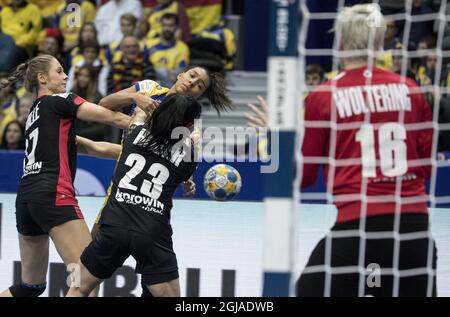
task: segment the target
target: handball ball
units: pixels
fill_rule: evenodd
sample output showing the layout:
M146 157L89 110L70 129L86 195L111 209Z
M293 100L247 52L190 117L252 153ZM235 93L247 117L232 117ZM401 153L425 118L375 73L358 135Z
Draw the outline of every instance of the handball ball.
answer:
M234 196L238 194L241 188L242 183L240 174L236 169L231 166L224 164L218 164L211 167L206 173L204 177L204 188L209 197L218 201L224 201L231 200Z

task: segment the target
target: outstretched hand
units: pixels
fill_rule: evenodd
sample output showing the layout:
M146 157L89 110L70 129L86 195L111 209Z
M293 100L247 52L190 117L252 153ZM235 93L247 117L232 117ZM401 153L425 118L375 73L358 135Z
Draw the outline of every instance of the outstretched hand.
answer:
M268 105L266 101L263 97L259 96L257 96L258 99L261 106L261 109L256 106L253 104L248 104L248 106L252 112L253 113L246 113L244 114L247 119L247 124L252 127L258 128L262 128L267 127L268 123L268 117L269 109Z

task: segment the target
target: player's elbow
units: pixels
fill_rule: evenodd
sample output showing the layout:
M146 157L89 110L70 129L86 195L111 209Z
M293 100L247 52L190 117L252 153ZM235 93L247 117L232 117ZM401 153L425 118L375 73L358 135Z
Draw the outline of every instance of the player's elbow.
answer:
M120 112L116 112L112 115L110 125L111 125L115 126L121 129L126 129L129 127L130 123L131 117L124 114Z
M121 146L117 144L110 144L109 148L104 153L104 157L107 158L117 160L119 157L121 150Z

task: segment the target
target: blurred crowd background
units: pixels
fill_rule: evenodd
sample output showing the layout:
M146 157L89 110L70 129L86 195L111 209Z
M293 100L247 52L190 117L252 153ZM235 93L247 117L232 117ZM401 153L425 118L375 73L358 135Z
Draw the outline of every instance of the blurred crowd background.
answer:
M100 1L78 0L0 0L0 79L6 77L19 64L34 56L41 54L49 54L55 56L63 66L69 78L67 88L91 102L98 103L102 97L129 87L138 81L146 79L157 80L161 85L169 87L173 84L178 74L191 64L202 66L214 71L224 73L234 69L236 45L233 31L227 27L227 20L223 15L227 6L227 1L217 0L188 0L184 1L168 0L120 0ZM1 149L23 149L23 128L30 107L35 96L29 95L20 84L8 87L0 91L0 125ZM94 140L118 141L108 126L96 124L90 124L79 121L78 126L78 133Z
M102 97L129 87L139 80L152 79L167 87L173 85L177 75L190 65L197 65L228 75L241 70L265 70L265 66L253 67L250 62L264 64L267 57L269 0L48 0L0 0L0 79L5 77L20 63L38 54L51 54L59 60L68 75L68 91L74 92L89 101L98 103ZM438 109L438 119L440 123L450 123L450 58L445 53L450 47L450 24L437 18L438 12L450 15L450 5L441 8L442 0L413 0L410 7L406 6L405 0L379 0L381 7L388 20L384 55L377 57L377 66L408 76L424 88L429 104L433 110ZM24 149L23 126L35 97L26 93L20 83L0 90L0 149ZM337 74L340 70L333 70L331 55L323 56L306 56L305 82L311 89ZM333 33L328 31L333 27L333 20L318 20L310 19L306 48L332 48ZM78 134L95 140L120 141L119 133L104 125L86 123L79 121ZM266 87L260 77L248 75L231 94L237 105L247 103L239 94L243 92L256 98L256 93L264 96ZM311 12L336 12L337 0L307 0L307 6ZM440 131L438 151L450 151L450 132ZM238 106L237 113L228 120L221 119L224 124L238 125L243 119ZM242 54L245 45L246 51L247 67L243 67ZM347 0L346 5L373 1ZM245 91L246 84L254 88ZM242 19L246 22L244 35ZM410 23L405 12L411 15Z

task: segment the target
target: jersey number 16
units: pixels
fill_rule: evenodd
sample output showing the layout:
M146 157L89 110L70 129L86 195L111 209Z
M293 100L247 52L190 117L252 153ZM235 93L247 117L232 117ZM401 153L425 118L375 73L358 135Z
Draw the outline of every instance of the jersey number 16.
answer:
M378 130L378 143L381 171L384 176L391 177L399 176L405 174L407 170L407 149L405 141L406 139L406 131L404 126L398 123L387 123L380 126ZM362 177L376 177L375 132L372 124L362 124L361 128L356 134L356 141L361 142Z

